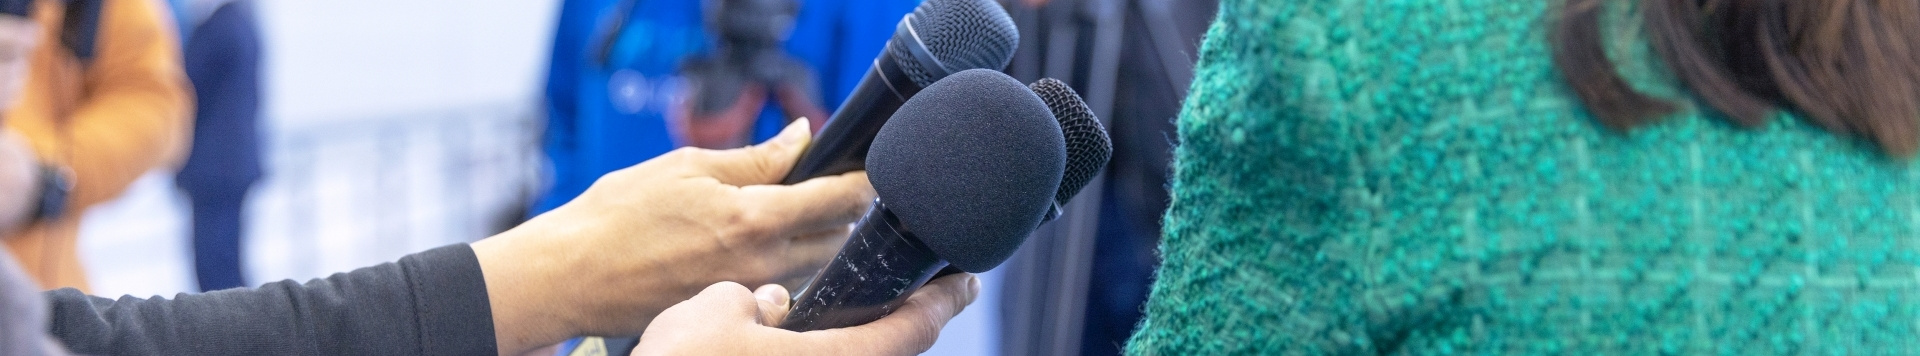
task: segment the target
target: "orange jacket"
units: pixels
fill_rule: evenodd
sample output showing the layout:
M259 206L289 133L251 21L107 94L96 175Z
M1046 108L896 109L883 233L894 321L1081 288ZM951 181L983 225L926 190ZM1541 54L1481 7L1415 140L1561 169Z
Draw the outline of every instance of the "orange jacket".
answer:
M60 220L37 224L3 240L27 272L47 288L73 287L88 291L85 275L76 254L79 219L86 208L118 196L129 184L149 170L178 163L190 135L191 92L181 64L175 25L157 0L105 0L95 41L95 57L85 65L60 42L64 1L41 0L32 16L41 27L41 39L31 56L28 78L21 100L7 112L6 126L22 133L43 160L71 167L76 181L67 211Z

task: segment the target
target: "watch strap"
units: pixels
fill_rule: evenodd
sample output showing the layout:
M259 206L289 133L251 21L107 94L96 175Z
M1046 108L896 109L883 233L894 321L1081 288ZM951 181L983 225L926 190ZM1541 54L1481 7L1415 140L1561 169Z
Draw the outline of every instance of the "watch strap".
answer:
M69 171L61 167L50 165L40 165L38 188L39 193L32 221L43 222L58 219L66 212L69 198L73 185L72 176Z

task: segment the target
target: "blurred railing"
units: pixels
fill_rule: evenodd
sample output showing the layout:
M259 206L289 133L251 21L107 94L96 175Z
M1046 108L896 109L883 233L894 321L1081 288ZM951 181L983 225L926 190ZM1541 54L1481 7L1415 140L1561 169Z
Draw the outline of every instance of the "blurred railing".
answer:
M305 280L394 260L406 254L453 243L477 240L517 223L542 170L539 143L541 120L531 104L498 104L350 121L329 121L267 129L264 143L267 173L249 197L244 257L248 281L254 285L286 279ZM122 197L89 210L82 225L81 254L96 292L108 295L169 295L194 289L186 199L172 183L173 172L154 171L133 184Z
M532 104L472 107L392 117L281 127L267 138L268 173L251 197L248 260L255 281L312 277L393 260L406 254L444 245L481 239L519 222L541 171L539 144L541 121Z

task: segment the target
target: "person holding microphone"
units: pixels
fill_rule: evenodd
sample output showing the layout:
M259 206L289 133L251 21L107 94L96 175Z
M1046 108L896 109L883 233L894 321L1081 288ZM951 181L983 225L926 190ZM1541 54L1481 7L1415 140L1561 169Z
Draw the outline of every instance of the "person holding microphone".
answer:
M682 149L602 178L579 199L503 233L472 244L453 245L411 255L389 263L301 283L283 280L257 288L177 295L173 299L123 297L117 300L88 296L72 288L45 292L51 313L4 311L6 315L49 315L54 338L73 352L95 354L517 354L579 335L645 335L639 353L763 353L750 350L832 354L857 353L908 354L929 348L940 327L974 299L980 283L968 273L933 281L895 314L865 326L805 333L788 332L771 326L785 310L786 288L773 283L798 281L834 255L844 240L847 229L874 197L863 171L822 178L790 186L774 185L811 139L802 120L766 144L731 150ZM15 180L0 180L8 204L32 188ZM10 260L0 278L9 288L24 280ZM18 159L6 154L0 167L19 166ZM767 284L751 294L743 285Z
M797 284L835 255L847 236L849 225L863 214L876 195L862 171L777 186L812 139L803 118L761 145L729 150L681 149L600 178L579 198L508 231L471 244L456 244L410 255L393 262L300 283L291 280L207 293L182 293L170 298L97 298L72 287L34 294L36 283L8 253L0 256L0 355L102 354L285 355L378 354L434 355L521 354L579 335L645 335L636 354L913 354L930 348L941 327L975 299L980 287L976 277L963 273L932 281L892 315L867 325L799 334L772 326L784 317L788 296L784 283ZM31 227L45 207L40 198L50 188L33 149L18 133L0 130L0 237ZM0 14L0 110L9 109L20 97L30 52L43 37L31 17Z
M744 286L799 281L832 256L874 196L863 171L816 179L790 186L775 186L811 139L803 119L762 145L723 151L683 149L603 177L579 199L506 232L475 243L448 246L404 257L398 261L301 283L282 281L255 288L157 298L99 298L68 288L33 295L32 283L9 256L0 260L0 336L9 354L59 354L68 351L91 354L517 354L579 335L634 335L648 330L642 352L750 352L741 346L800 352L913 353L931 346L940 326L972 301L980 286L974 276L962 274L935 281L892 316L861 327L795 334L769 326L784 309L784 286L761 286L755 300ZM14 232L31 222L42 189L34 154L17 134L0 134L0 232ZM0 73L1 103L13 103L22 80L23 54L38 37L29 19L0 15Z

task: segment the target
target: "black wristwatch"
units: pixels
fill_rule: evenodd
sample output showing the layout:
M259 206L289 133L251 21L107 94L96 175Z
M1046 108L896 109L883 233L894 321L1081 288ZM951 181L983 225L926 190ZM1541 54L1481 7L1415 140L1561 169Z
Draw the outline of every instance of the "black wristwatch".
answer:
M52 165L42 164L39 170L38 187L39 194L37 204L30 221L37 222L45 222L61 218L65 212L71 191L74 185L71 172L65 168Z

